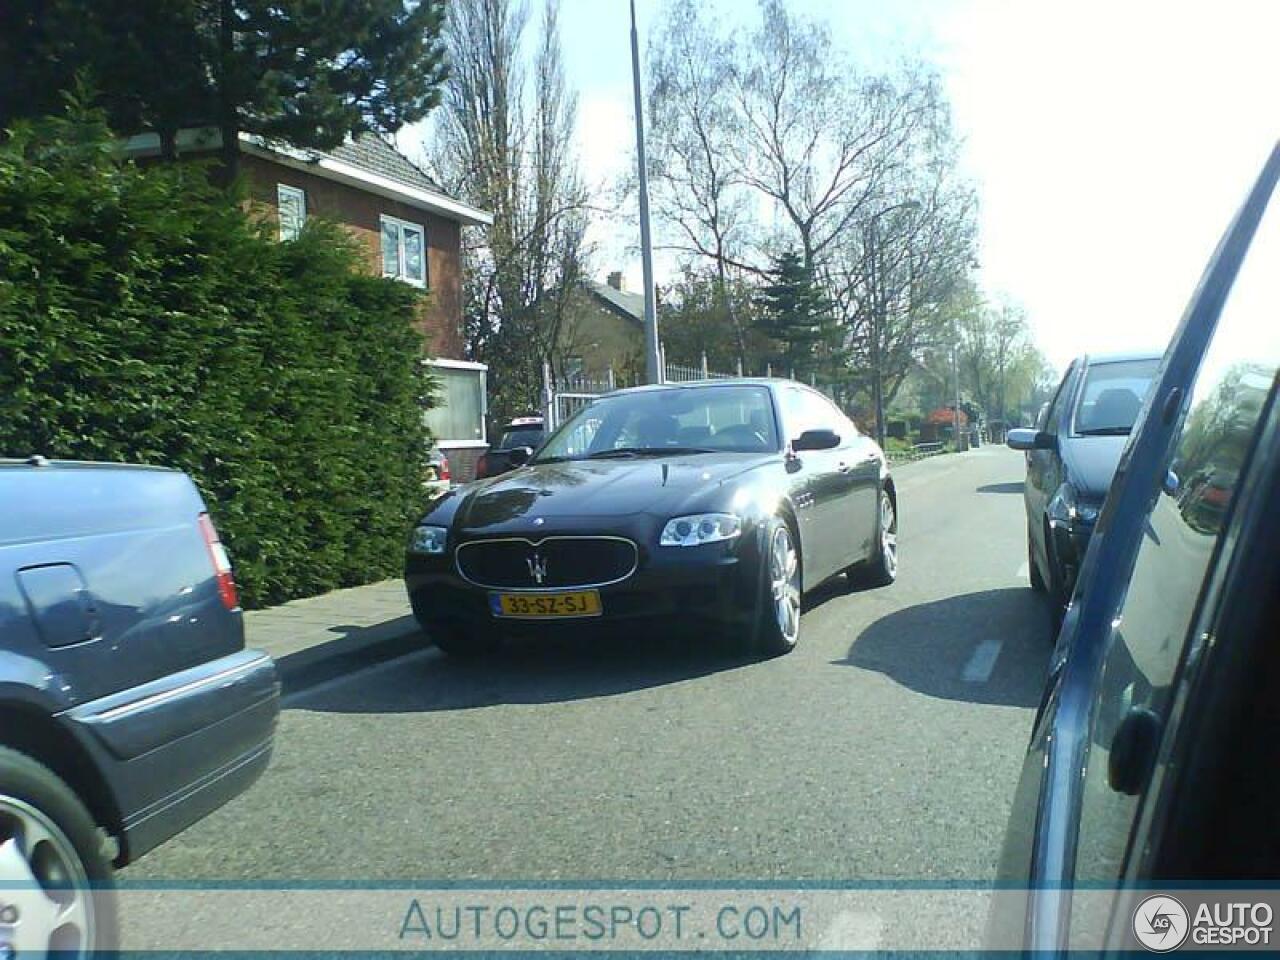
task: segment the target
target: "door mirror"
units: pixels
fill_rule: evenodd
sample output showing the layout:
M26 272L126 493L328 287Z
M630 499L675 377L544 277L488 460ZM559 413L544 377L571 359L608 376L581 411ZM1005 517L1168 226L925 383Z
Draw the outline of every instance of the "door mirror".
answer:
M514 466L521 466L527 463L533 454L533 449L528 446L519 446L510 449L507 453L509 462Z
M834 448L840 444L842 438L835 431L828 429L805 430L801 435L792 441L792 449L796 452L825 450Z
M1056 438L1050 433L1029 428L1017 428L1009 431L1007 435L1007 445L1016 450L1026 451L1052 449L1056 448Z

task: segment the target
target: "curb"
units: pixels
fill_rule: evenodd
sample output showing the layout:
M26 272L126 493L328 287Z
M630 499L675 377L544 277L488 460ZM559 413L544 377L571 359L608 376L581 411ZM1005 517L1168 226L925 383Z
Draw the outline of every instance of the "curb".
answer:
M425 648L430 644L411 614L341 637L332 639L274 659L285 695L361 669L373 662L384 661Z

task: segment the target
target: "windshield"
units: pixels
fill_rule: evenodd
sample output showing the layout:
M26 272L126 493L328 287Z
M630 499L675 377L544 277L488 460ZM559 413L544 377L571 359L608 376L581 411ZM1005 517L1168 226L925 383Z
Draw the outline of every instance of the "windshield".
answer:
M731 387L709 386L616 394L605 397L582 409L558 430L541 450L536 462L606 456L613 454L682 454L715 451L758 453L778 451L779 447L770 390L754 386Z
M1138 360L1100 363L1089 366L1075 414L1074 433L1079 436L1127 435L1133 427L1159 364L1158 357Z

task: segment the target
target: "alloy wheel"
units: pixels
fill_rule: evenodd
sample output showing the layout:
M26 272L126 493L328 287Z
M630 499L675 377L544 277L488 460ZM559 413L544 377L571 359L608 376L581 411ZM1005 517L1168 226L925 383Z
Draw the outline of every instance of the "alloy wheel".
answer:
M799 632L801 597L798 558L789 531L785 525L780 525L774 532L770 547L769 568L772 598L777 625L782 636L788 644L795 644Z
M882 494L880 500L880 518L881 550L886 574L892 579L896 576L898 561L898 554L896 524L896 514L890 497L886 494Z
M20 799L0 793L0 956L41 957L50 952L87 956L94 942L95 926L93 897L83 864L65 833L42 811Z

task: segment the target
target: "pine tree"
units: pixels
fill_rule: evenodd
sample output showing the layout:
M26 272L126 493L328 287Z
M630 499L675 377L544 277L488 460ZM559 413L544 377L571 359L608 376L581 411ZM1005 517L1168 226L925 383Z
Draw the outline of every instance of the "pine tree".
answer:
M795 251L787 251L777 258L771 272L772 282L761 289L758 299L761 331L780 345L780 373L787 374L793 371L797 377L803 378L832 366L839 352L840 330L829 302L799 253Z
M233 174L238 164L238 134L243 131L302 147L328 149L363 131L390 133L422 118L437 104L445 69L441 36L445 0L330 0L93 0L8 0L0 6L0 128L19 118L56 113L75 76L82 73L95 86L112 129L123 135L151 129L161 134L163 153L172 155L176 132L185 127L213 125L221 131L225 164Z

